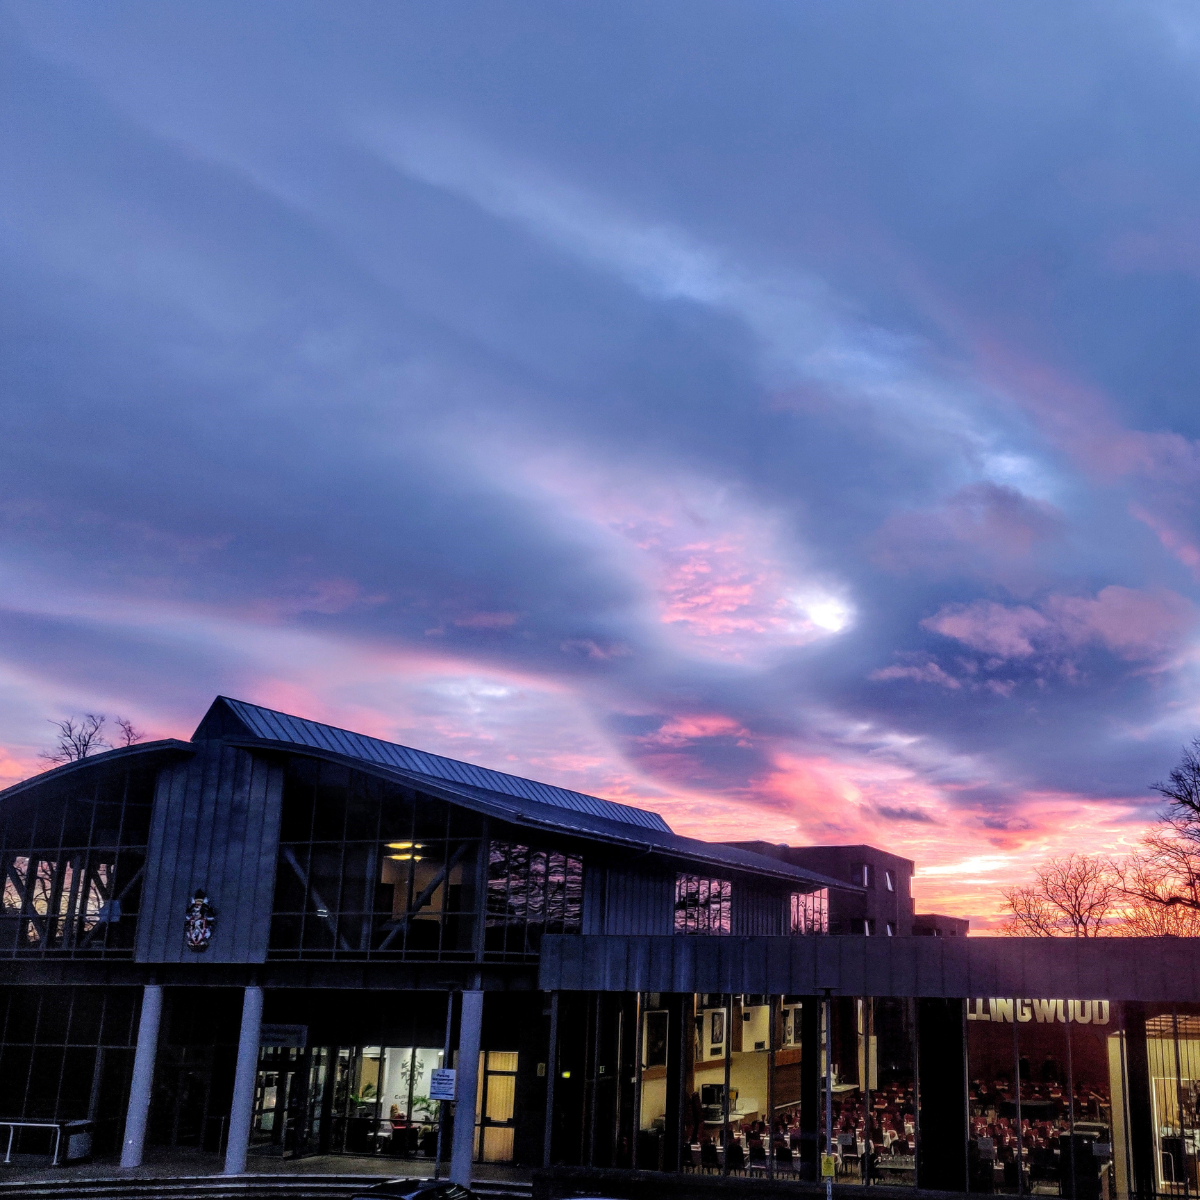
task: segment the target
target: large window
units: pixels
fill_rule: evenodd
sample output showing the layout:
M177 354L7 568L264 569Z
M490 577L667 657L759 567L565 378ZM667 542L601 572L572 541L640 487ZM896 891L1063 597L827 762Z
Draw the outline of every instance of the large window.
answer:
M20 987L0 989L0 1076L4 1117L29 1121L95 1120L94 1149L104 1154L119 1146L134 1051L139 989L92 987ZM52 1129L17 1130L12 1147L14 1153L49 1154L53 1140Z
M582 925L583 864L580 858L559 852L535 849L519 843L492 841L489 850L487 876L487 902L485 952L507 956L537 954L543 934L579 933Z
M790 909L790 932L795 935L827 934L829 928L828 905L828 889L820 889L814 892L802 893L792 893Z
M674 928L676 933L697 934L727 934L731 932L732 887L730 881L687 874L677 874L675 887Z
M482 821L478 816L437 799L336 764L297 758L289 762L285 779L281 836L269 957L362 958L376 955L421 960L473 960L476 954L476 876Z
M49 781L13 801L0 830L0 953L17 954L68 953L75 957L132 956L156 771L144 766L132 769L99 767L80 770L59 781Z

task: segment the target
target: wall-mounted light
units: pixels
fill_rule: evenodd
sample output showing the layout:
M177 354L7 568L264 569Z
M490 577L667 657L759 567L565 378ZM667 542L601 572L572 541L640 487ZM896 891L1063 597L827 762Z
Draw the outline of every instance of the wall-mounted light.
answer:
M387 843L387 849L404 850L423 849L424 845L420 843L415 843L411 841L400 841L396 842Z
M410 853L404 853L402 854L394 854L389 856L390 859L398 861L406 861L410 860L417 861L422 861L422 856Z

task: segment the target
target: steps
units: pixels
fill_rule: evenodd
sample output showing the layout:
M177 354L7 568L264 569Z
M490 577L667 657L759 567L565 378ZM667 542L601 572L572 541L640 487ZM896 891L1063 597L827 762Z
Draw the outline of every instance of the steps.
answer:
M159 1200L183 1200L194 1197L204 1200L346 1200L383 1182L386 1177L378 1175L331 1175L291 1173L287 1174L257 1174L229 1177L215 1175L148 1178L106 1178L44 1181L14 1180L6 1183L0 1173L0 1200ZM530 1183L499 1180L472 1181L472 1190L483 1200L531 1200L532 1191Z

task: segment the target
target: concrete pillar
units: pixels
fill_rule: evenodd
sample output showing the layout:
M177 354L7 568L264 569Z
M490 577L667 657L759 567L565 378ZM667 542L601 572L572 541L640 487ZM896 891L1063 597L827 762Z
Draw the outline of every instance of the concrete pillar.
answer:
M144 987L136 1048L122 1149L121 1165L124 1169L142 1165L147 1120L151 1099L162 1004L162 987L151 984Z
M484 993L480 991L463 991L456 1077L456 1099L450 1172L450 1180L463 1186L470 1186L475 1144L475 1114Z
M225 1175L237 1175L245 1172L249 1137L252 1120L259 1051L263 997L262 988L251 986L245 989L236 1069L224 1170Z

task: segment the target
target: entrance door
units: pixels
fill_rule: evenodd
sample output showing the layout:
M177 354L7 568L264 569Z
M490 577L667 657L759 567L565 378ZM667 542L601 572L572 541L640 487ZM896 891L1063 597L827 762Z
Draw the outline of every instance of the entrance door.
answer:
M296 1048L262 1047L259 1056L249 1147L256 1153L282 1156L294 1152L294 1136L302 1114L298 1110L304 1083L300 1070L304 1064L303 1052Z
M479 1082L477 1092L476 1119L477 1123L476 1159L485 1162L511 1162L513 1158L515 1127L515 1098L518 1057L516 1052L485 1051L480 1054Z

